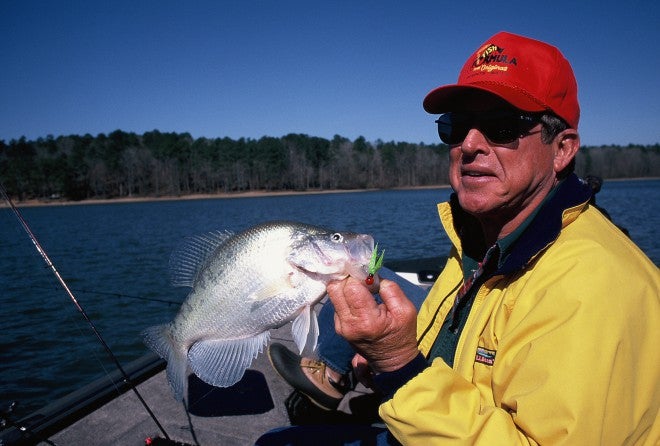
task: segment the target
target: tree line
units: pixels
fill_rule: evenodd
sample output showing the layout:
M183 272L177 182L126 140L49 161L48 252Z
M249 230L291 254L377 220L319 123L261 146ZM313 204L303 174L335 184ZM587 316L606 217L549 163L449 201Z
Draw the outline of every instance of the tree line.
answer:
M19 200L59 198L73 200L92 198L149 197L252 191L283 191L415 187L448 184L448 147L443 144L367 141L362 136L352 141L336 134L331 140L302 134L289 134L281 137L243 138L194 138L188 133L168 133L155 130L139 134L117 130L109 134L54 136L32 140L21 139L7 142L0 140L0 180L9 194ZM576 172L580 175L592 174L603 178L660 177L660 144L644 145L582 147L576 159Z

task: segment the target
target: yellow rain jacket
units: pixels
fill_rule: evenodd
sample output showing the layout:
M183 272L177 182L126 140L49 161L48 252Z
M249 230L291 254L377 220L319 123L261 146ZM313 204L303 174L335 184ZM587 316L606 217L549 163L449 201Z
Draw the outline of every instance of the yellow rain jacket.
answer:
M525 231L527 239L516 255L520 260L503 268L481 286L459 339L452 369L440 357L396 391L393 397L380 405L380 414L392 434L404 445L537 445L660 445L660 271L633 242L582 197L577 204L571 189L579 187L576 176L565 181L552 200ZM450 204L439 204L440 217L453 246L445 267L418 314L419 350L427 356L463 280L461 241L456 230Z

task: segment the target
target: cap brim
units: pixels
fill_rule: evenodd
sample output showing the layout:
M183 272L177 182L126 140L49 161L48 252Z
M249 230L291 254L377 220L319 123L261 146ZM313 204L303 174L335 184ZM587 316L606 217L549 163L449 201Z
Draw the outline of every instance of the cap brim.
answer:
M439 87L428 93L423 102L423 107L428 113L435 114L458 111L477 111L491 108L498 100L494 98L490 98L484 92L496 97L514 107L526 111L539 111L548 110L547 106L536 101L526 91L503 84L497 83L480 83L468 85L450 85Z

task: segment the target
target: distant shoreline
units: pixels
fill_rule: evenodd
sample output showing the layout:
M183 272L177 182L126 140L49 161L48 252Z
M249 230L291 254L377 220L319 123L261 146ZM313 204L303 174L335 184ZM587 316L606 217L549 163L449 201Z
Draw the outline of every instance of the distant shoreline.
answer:
M84 199L79 201L60 199L33 199L21 201L14 201L15 207L68 206L102 204L127 203L170 201L179 201L209 199L257 198L262 197L302 195L346 193L368 192L382 190L413 190L436 189L445 189L451 187L448 185L435 185L431 186L408 187L385 189L311 189L303 191L254 191L205 194L165 195L157 197L150 196L140 197L102 198ZM10 206L3 200L0 204L0 208L7 208Z
M123 203L153 202L164 201L180 201L191 200L214 199L251 198L278 196L348 193L394 190L413 190L446 189L451 187L448 185L434 185L428 186L405 187L384 189L310 189L302 191L287 190L283 191L253 191L204 194L166 195L156 197L152 196L138 197L102 198L83 199L78 201L61 199L33 199L13 202L16 207L66 206ZM628 178L606 179L605 182L632 181L658 180L660 177L640 177L638 178ZM0 202L0 208L9 208L8 204L4 200Z

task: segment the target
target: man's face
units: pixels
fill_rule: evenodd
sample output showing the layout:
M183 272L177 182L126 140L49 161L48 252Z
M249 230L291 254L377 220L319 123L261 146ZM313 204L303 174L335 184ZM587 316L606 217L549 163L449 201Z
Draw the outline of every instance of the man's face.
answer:
M551 144L544 144L541 140L541 124L533 123L533 127L525 129L525 133L508 143L495 143L487 137L488 131L480 130L479 126L470 129L462 142L450 145L450 183L457 195L460 205L464 210L482 221L496 220L501 224L526 216L543 200L555 183L554 152Z

